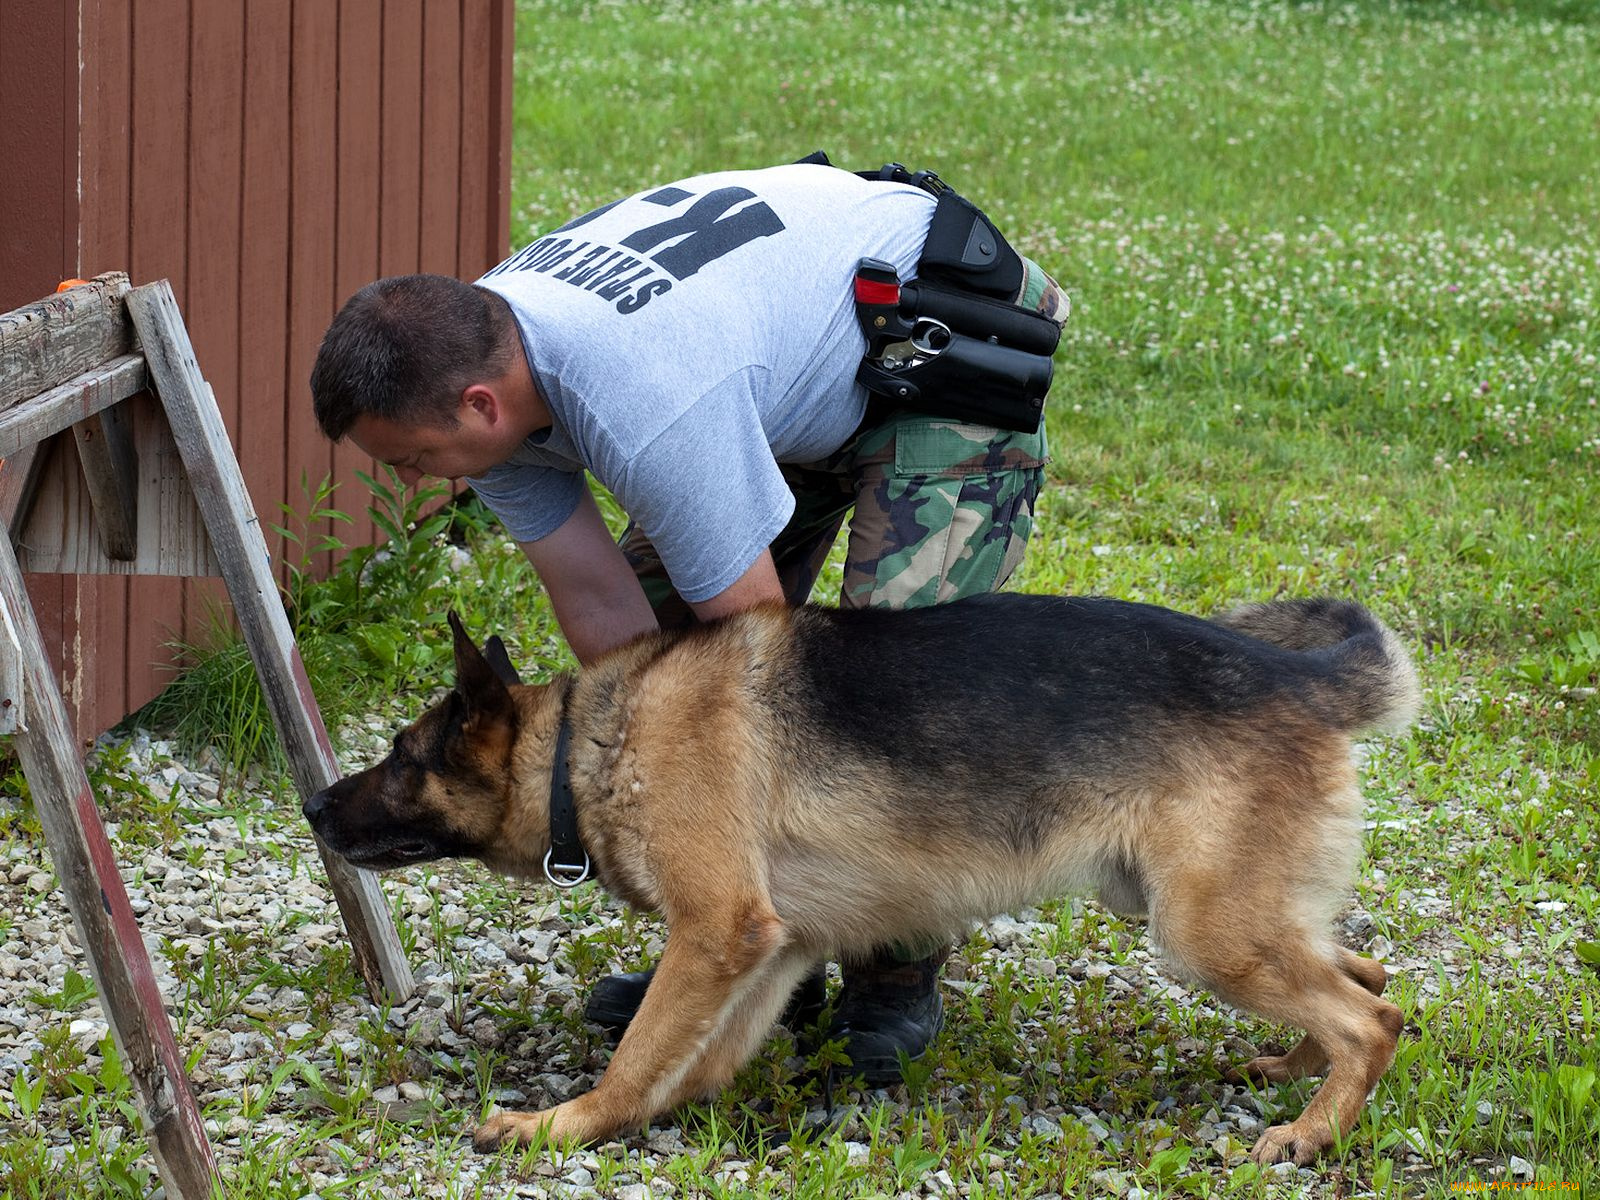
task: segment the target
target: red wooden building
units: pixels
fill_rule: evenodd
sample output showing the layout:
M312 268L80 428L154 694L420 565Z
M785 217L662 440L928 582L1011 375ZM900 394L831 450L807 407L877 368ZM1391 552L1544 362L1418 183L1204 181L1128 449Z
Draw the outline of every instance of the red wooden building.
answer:
M60 279L125 269L135 284L170 278L264 525L281 523L280 502L305 507L300 481L340 480L339 505L362 513L367 495L353 473L373 465L352 449L323 440L311 415L307 378L322 333L344 298L375 277L421 270L472 278L504 255L508 244L513 0L0 0L0 312L48 295ZM223 594L219 583L140 577L34 575L28 585L80 736L91 736L150 699L170 679L168 642L204 633L207 601ZM342 537L372 536L370 525L359 525Z

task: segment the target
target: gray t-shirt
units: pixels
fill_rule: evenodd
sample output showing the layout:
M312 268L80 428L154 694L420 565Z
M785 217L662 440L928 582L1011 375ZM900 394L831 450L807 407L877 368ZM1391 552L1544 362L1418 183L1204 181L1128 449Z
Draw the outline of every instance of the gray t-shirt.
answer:
M691 603L709 599L734 583L787 523L795 502L776 464L819 460L839 447L862 420L867 395L853 377L866 347L853 310L852 276L863 256L888 260L907 279L914 273L935 201L915 187L865 181L834 167L796 165L705 175L641 192L578 218L513 255L478 281L506 299L518 319L528 362L553 415L554 427L531 436L511 458L470 483L518 541L535 541L555 531L573 513L589 470L653 542L678 592Z

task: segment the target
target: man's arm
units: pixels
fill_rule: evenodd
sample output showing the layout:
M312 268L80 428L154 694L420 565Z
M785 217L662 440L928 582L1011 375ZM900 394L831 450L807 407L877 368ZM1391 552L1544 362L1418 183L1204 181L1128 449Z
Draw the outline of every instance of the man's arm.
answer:
M536 541L518 543L548 592L560 629L580 662L587 666L606 651L658 628L656 618L631 567L612 537L591 495L585 488L572 515L551 534Z
M704 601L690 604L698 620L707 621L749 608L757 604L769 602L784 603L785 599L769 549L764 549L746 571L728 588Z
M581 663L587 665L607 651L659 626L630 565L613 539L592 497L585 489L573 514L553 533L537 541L518 543L547 589L561 630ZM763 550L749 568L723 592L690 606L701 621L715 619L768 601L782 603L785 599L769 551Z

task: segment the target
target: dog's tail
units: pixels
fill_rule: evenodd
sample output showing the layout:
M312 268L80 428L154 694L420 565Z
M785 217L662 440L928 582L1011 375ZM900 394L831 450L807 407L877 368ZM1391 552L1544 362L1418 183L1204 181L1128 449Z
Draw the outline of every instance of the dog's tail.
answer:
M1314 654L1328 663L1333 679L1330 687L1319 689L1337 724L1351 730L1382 729L1398 733L1416 719L1422 692L1412 660L1397 636L1360 604L1327 598L1244 605L1213 618L1219 625L1284 649Z

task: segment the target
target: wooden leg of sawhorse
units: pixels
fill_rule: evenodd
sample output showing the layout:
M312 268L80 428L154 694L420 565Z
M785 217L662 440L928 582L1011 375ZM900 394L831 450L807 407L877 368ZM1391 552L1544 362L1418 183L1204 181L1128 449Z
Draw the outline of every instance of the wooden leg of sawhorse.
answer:
M339 770L281 601L266 545L235 455L208 385L199 372L191 343L169 284L164 279L132 290L125 297L157 395L161 401L247 643L302 800L336 782ZM415 983L375 875L355 869L317 843L354 950L355 960L373 998L399 1003L409 996Z
M210 1200L216 1166L152 968L98 812L11 543L9 530L0 524L0 600L10 614L23 654L26 728L13 736L44 834L121 1059L131 1083L161 1179L173 1200Z

